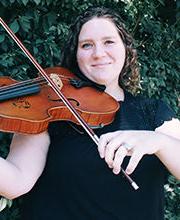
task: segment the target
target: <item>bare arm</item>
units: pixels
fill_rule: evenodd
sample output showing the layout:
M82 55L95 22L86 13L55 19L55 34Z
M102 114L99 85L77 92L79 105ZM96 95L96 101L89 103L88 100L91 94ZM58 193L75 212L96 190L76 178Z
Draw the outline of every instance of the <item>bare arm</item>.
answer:
M49 136L47 132L45 132L35 135L29 135L15 134L12 140L8 157L6 159L0 158L0 195L1 195L7 198L12 199L21 195L29 191L33 186L41 174L45 165L46 158L50 141Z
M137 166L139 162L145 154L150 154L148 155L154 154L160 159L174 176L178 179L180 179L180 162L179 158L180 154L180 121L177 119L176 123L171 123L172 121L167 122L166 125L162 125L154 131L130 131L132 130L124 131L120 131L112 132L102 135L100 139L98 148L101 158L104 158L109 167L112 168L114 173L117 174L120 172L120 167L126 155L131 156L129 163L126 169L126 173L130 174L134 171ZM124 145L124 142L125 143L132 147L129 151Z
M162 126L161 126L155 129L156 133L158 133L165 134L164 138L165 138L163 145L160 149L160 150L156 152L156 155L164 164L175 177L180 180L180 159L179 161L180 153L180 121L177 119L173 119L170 121L165 122Z

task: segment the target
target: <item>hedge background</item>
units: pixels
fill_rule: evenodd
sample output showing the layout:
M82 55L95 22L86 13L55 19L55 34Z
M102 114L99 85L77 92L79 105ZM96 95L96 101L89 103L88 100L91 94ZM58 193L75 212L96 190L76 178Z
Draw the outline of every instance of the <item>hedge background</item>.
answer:
M71 21L76 17L78 13L92 5L103 5L114 8L120 13L125 21L128 28L135 39L135 45L138 50L139 60L141 68L142 94L150 97L161 98L172 107L179 117L180 115L179 107L180 97L180 87L179 62L178 58L179 52L179 16L180 2L173 0L145 0L141 1L135 0L85 0L83 1L77 0L0 0L0 15L4 20L23 42L24 44L37 60L42 67L57 66L61 53L61 49L65 41ZM36 70L13 41L6 33L2 27L0 27L0 76L10 76L17 80L22 80L35 77L37 76ZM165 188L166 192L166 206L165 211L167 220L176 220L180 219L180 184L171 175ZM18 220L19 212L18 207L22 200L16 199L11 207L0 212L0 220ZM0 154L3 158L7 155L11 134L0 133Z

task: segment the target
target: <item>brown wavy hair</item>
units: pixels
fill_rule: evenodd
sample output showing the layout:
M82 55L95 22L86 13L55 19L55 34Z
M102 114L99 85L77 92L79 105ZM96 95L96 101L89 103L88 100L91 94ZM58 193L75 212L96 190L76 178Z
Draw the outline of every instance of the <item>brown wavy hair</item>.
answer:
M78 66L76 57L78 41L79 34L81 30L83 24L84 24L93 18L97 17L98 18L106 18L110 20L114 23L123 42L125 47L126 53L126 57L124 65L119 76L119 83L120 87L124 89L129 91L134 94L139 90L140 86L140 77L137 59L137 54L136 49L133 48L133 39L129 33L127 32L123 22L121 18L118 13L109 8L101 7L89 7L85 12L78 16L74 22L71 26L69 36L62 52L61 61L61 66L66 67L79 76L82 74Z

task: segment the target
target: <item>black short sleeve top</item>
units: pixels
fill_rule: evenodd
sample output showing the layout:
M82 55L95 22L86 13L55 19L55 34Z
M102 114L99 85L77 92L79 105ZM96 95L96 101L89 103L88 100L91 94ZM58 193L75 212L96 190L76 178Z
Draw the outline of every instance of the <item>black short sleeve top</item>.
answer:
M65 122L54 122L49 127L49 131L51 138L51 143L45 170L32 190L28 194L23 197L22 212L22 219L31 220L126 220L163 220L163 214L164 192L163 186L167 172L165 168L156 156L152 155L147 155L143 157L135 171L131 176L139 185L139 190L135 191L130 185L121 173L118 175L114 175L111 170L99 156L97 147L80 126ZM119 130L153 130L157 127L163 124L164 121L171 120L174 115L173 111L165 104L161 101L132 96L131 94L125 92L125 101L120 104L120 108L116 115L115 120L109 125L95 131L98 136L107 132ZM125 157L122 167L126 167L129 157Z

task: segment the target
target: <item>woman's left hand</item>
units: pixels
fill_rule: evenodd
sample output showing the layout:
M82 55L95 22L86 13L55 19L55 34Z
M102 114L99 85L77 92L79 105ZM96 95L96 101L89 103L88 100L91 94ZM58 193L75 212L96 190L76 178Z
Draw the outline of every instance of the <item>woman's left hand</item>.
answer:
M123 161L126 156L131 156L129 163L126 169L127 174L131 174L134 171L142 157L146 154L153 154L157 152L161 149L161 143L163 139L163 134L152 131L140 130L141 131L127 130L125 131L119 131L107 133L100 136L100 138L98 148L99 153L101 158L104 158L109 167L112 168L114 173L117 174L119 173L121 169L121 165Z

